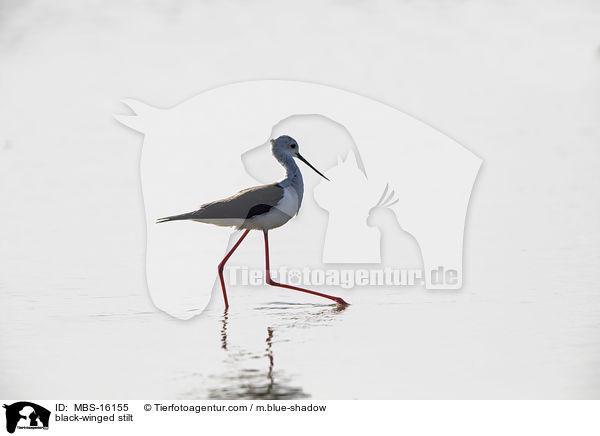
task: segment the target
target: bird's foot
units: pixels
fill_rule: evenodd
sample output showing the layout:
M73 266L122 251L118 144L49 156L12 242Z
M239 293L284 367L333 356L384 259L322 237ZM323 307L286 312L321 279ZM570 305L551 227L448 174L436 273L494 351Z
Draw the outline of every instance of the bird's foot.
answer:
M348 306L350 304L346 302L344 302L346 301L339 297L336 297L335 300L338 305L344 306Z

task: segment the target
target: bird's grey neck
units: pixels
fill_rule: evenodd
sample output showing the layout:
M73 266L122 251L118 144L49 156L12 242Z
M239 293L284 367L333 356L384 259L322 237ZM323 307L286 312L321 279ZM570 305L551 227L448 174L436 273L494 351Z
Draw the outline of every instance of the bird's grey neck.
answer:
M297 193L299 202L298 207L299 208L302 201L304 188L303 184L303 180L301 172L298 166L292 157L288 155L279 156L275 155L276 158L286 170L286 177L279 184L283 187L290 187L294 189Z

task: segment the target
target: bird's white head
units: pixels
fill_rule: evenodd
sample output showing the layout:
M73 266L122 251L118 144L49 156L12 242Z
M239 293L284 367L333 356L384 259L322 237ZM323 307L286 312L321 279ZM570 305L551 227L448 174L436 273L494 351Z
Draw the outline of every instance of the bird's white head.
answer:
M330 180L308 162L305 158L300 155L299 150L299 146L296 140L291 137L286 135L282 135L275 139L270 139L272 152L276 159L285 165L286 160L293 158L297 158L308 166L321 176L327 180Z

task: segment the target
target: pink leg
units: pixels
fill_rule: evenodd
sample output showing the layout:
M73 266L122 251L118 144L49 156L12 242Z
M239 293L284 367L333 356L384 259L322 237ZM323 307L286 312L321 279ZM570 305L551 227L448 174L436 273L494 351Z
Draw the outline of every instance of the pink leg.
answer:
M226 263L233 253L238 247L249 232L251 230L246 229L238 241L234 245L224 258L218 265L218 272L222 289L224 299L225 307L227 308L229 307L225 284L223 276L223 270Z
M266 272L266 282L268 285L290 289L295 290L330 299L344 306L349 305L342 298L329 295L313 291L290 285L284 284L279 283L272 280L270 276L269 248L268 239L268 230L264 230L265 250Z

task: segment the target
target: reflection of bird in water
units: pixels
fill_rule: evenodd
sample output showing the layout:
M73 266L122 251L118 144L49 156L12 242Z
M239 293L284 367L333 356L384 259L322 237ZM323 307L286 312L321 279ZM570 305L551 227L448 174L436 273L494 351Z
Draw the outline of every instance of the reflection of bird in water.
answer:
M198 210L191 212L158 219L158 223L173 221L189 220L221 226L232 226L245 231L218 266L218 271L222 289L225 307L229 306L223 275L224 265L251 230L262 230L264 234L266 273L266 283L273 286L295 290L330 299L341 305L348 304L341 298L294 286L276 282L271 279L269 261L268 231L282 226L298 213L303 199L304 185L301 172L294 159L299 159L324 178L329 180L299 154L299 145L293 138L284 135L279 137L275 140L271 140L273 157L286 169L286 178L279 182L246 189L230 197L204 204Z
M228 313L228 309L226 308L224 312L222 324L221 335L221 347L223 350L227 350L227 329Z
M276 327L267 327L266 345L265 349L258 352L251 352L245 349L230 347L228 336L228 329L229 321L228 310L225 310L221 320L220 339L221 349L227 352L227 361L235 366L233 375L227 375L220 377L222 381L219 387L210 389L209 397L213 399L282 399L305 398L310 396L302 388L289 385L291 379L275 368L274 339L276 335ZM314 322L320 325L327 324L336 316L344 312L347 306L326 307L318 306L309 306L309 308L317 307L317 311L310 311L306 317L309 322ZM285 319L279 310L289 315L288 320L292 322L295 327L302 317L289 307L281 307L277 305L271 305L267 310L276 310L278 319ZM254 364L263 357L267 357L267 366L266 370L244 367L239 368L240 362L247 364ZM302 309L307 306L299 305Z
M269 327L267 330L268 336L267 334L266 344L267 342L266 354L269 361L269 366L268 375L269 383L268 388L266 394L270 395L275 384L274 376L273 375L274 361L272 349L273 330Z
M264 354L261 356L267 357L268 367L266 373L255 369L241 369L237 375L227 378L233 383L216 389L211 389L209 396L212 399L281 399L304 398L310 396L298 387L287 386L282 382L286 381L285 377L280 377L279 381L276 380L275 362L273 352L273 346L274 328L267 328L266 346ZM228 351L227 336L228 314L226 309L222 318L221 339L221 349ZM239 351L237 355L243 355L247 358L260 357L252 354L248 355L247 351Z

